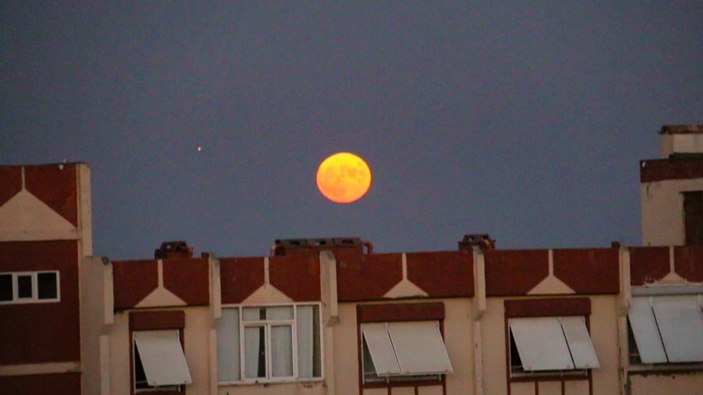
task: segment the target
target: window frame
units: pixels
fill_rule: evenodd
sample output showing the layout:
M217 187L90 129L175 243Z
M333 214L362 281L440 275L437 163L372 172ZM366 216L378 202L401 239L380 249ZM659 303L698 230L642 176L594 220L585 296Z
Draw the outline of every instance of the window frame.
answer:
M365 379L364 364L364 339L361 328L362 324L375 323L432 321L438 322L440 334L446 348L444 328L445 311L443 302L412 302L406 303L364 304L357 305L357 341L358 363L358 379L360 394L364 389L381 388L386 388L390 390L394 387L413 387L417 388L423 386L442 386L442 394L446 394L446 374L433 375L429 376L424 375L412 376L395 376L369 381Z
M175 394L180 394L185 392L185 385L150 386L147 382L147 388L138 388L136 376L137 370L137 358L138 350L136 338L133 334L141 332L164 331L164 329L149 329L151 330L135 330L131 332L132 346L132 359L131 363L132 369L132 388L133 394L149 393L168 394L174 393ZM178 333L179 341L184 355L185 357L185 351L183 341L183 330L179 328L172 329L165 329L167 331L177 331ZM143 363L140 357L140 364L144 371Z
M40 270L38 271L6 272L0 273L0 276L11 276L12 294L12 299L8 300L0 301L0 305L19 304L52 303L57 303L61 301L61 290L60 271L56 270ZM38 278L40 274L46 274L48 273L55 274L56 292L56 296L53 298L39 298L39 283ZM29 276L31 279L31 297L19 297L19 278Z
M626 321L628 336L627 346L628 364L628 372L635 374L665 373L676 372L698 372L703 371L703 361L691 362L670 362L669 359L666 344L662 338L661 331L656 313L653 308L654 300L659 297L676 296L688 296L697 297L699 307L703 314L703 287L685 287L637 287L632 289L632 298L645 298L654 320L660 346L661 346L667 361L663 362L646 363L641 361L641 356L629 314L627 316Z
M703 191L699 190L694 190L690 191L681 191L682 216L684 232L684 245L703 245Z
M401 358L396 340L393 335L393 325L400 324L425 323L435 326L440 335L443 348L448 360L449 358L441 331L439 331L440 323L438 320L420 320L416 321L408 321L361 323L362 341L362 364L363 380L365 384L372 383L387 382L428 381L435 381L439 384L441 381L441 377L453 372L453 369L448 372L420 374L403 374L403 358ZM373 373L376 377L367 377L367 372L366 355L368 355L371 362L373 365L373 354L368 345L367 332L364 331L364 326L370 326L373 325L379 325L383 327L383 332L388 336L390 348L389 352L393 354L399 369L398 373L382 375L377 374L375 366ZM451 361L449 361L449 367L451 368Z
M546 381L558 381L563 383L567 381L587 381L590 389L592 389L592 379L593 375L592 368L584 369L533 371L513 372L511 343L512 337L509 320L517 318L560 317L580 316L584 318L585 325L589 335L591 337L590 324L591 305L589 297L558 297L556 298L524 299L504 299L504 322L506 366L506 380L510 391L511 383L532 382L536 383Z
M135 352L136 346L134 338L134 332L164 330L178 330L180 343L185 357L186 350L184 341L185 319L185 312L182 310L163 310L159 311L134 311L129 313L129 334L130 392L131 395L139 394L168 395L182 395L186 393L186 385L170 386L159 386L150 388L140 389L136 389L136 367Z
M510 347L508 351L509 355L510 365L509 370L512 378L547 376L552 376L556 374L560 376L585 376L588 370L598 367L587 368L578 367L574 356L573 345L567 333L566 327L564 327L564 319L575 318L583 318L585 323L585 316L575 315L573 316L556 316L534 317L514 317L510 318L508 324ZM511 324L512 320L521 320L531 318L554 318L559 331L562 335L561 339L572 364L575 366L569 369L541 369L525 370L522 365L513 364L513 356L517 356L518 359L522 360L523 356L519 354L519 347L515 338ZM590 339L590 332L588 334L592 346L592 339ZM516 354L512 353L514 349Z
M218 386L231 386L261 384L282 383L317 382L324 381L325 371L324 332L322 308L321 302L296 302L292 303L265 303L253 305L231 304L223 304L221 309L238 309L239 342L238 346L239 356L239 380L220 381L218 372ZM299 378L298 349L298 308L306 306L317 307L318 315L316 322L319 334L319 344L320 376ZM271 329L276 326L286 326L291 328L292 376L286 376L272 377L272 365L273 367L271 340ZM264 335L266 370L266 377L246 378L245 329L253 327L264 327ZM244 320L243 315L246 308L271 308L273 307L291 307L293 311L292 319L284 319ZM224 352L217 347L217 353Z

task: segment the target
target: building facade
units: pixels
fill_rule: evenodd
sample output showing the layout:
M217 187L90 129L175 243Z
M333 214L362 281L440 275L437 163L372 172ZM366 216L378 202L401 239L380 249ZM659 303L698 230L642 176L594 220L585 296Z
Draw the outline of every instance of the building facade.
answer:
M49 387L54 394L79 394L81 389L81 369L84 364L81 355L81 312L79 267L83 257L92 255L90 184L90 170L85 164L59 164L35 166L0 166L0 394L45 393Z
M196 257L185 242L163 243L151 259L123 261L91 256L88 170L85 165L17 166L0 168L0 282L0 351L0 393L51 393L80 394L187 394L191 395L280 394L340 395L553 394L700 394L703 390L703 247L697 235L703 223L696 198L703 191L702 126L667 126L662 129L663 159L641 161L643 246L629 247L615 243L607 248L500 250L488 235L466 235L452 252L374 253L372 244L355 238L277 240L270 254L262 257L219 257L205 252ZM35 316L56 316L56 322L48 323ZM66 168L75 176L63 177Z

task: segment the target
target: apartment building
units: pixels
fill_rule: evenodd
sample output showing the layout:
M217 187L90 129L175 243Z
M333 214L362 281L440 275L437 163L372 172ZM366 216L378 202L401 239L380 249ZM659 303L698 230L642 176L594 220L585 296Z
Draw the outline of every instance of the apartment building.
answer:
M209 252L196 256L185 242L165 242L148 259L124 261L91 255L89 178L86 164L0 167L0 351L0 388L0 393L46 393L46 387L59 394L258 394L420 395L472 394L479 395L610 394L701 394L703 385L703 236L703 126L664 126L661 133L663 158L640 162L643 236L643 246L612 245L600 248L501 250L489 235L465 235L454 250L404 253L375 253L372 243L356 238L277 239L269 255L258 257L219 257Z

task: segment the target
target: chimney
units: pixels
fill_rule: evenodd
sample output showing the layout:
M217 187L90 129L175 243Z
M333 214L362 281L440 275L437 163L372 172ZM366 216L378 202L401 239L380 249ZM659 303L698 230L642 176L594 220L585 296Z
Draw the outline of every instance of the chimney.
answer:
M296 239L276 239L271 252L271 256L282 256L294 254L302 254L315 253L320 250L328 250L337 251L341 249L348 251L355 251L362 254L365 247L368 255L373 253L373 247L370 242L364 241L357 237L338 237L336 238L318 238Z
M662 159L670 159L692 157L703 157L703 125L663 125L660 132L661 148Z
M182 258L193 258L193 248L189 246L186 241L168 241L161 244L160 248L156 249L154 253L154 258L157 259Z
M489 234L465 234L463 239L458 242L459 251L470 251L476 246L480 248L484 252L488 251L495 250L495 240L490 238Z

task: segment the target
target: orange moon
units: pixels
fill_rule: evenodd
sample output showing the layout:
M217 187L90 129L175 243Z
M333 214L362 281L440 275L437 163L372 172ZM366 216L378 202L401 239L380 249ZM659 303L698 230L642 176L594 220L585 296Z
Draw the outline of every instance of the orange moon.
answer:
M359 199L365 195L370 188L372 176L370 168L364 160L358 156L347 152L341 152L330 156L323 161L319 166L316 177L317 186L322 195L333 202L340 203L351 203Z

